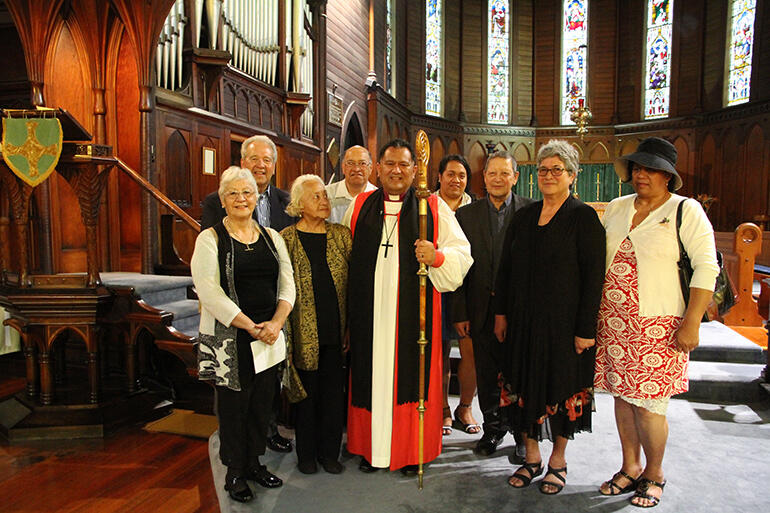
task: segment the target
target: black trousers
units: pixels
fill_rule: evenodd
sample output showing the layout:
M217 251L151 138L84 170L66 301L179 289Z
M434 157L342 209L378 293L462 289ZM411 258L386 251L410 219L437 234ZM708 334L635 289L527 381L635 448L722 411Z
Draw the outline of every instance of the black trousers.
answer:
M241 391L234 391L226 387L216 386L216 407L219 424L220 450L220 459L228 469L228 473L243 475L247 470L259 467L259 457L265 453L267 428L275 391L277 365L245 380L241 377Z
M490 434L503 435L506 430L501 421L499 404L500 398L500 388L498 382L498 375L501 370L500 363L504 355L503 346L494 335L494 317L492 305L490 300L487 318L484 325L479 329L472 328L472 343L474 355L479 404L483 415L483 430L485 435Z
M318 369L314 371L298 370L299 377L308 395L305 399L295 404L296 419L295 424L296 448L299 463L314 461L317 457L337 461L341 444L344 408L343 383L344 385L343 357L340 346L334 345L324 345L319 347L319 360Z

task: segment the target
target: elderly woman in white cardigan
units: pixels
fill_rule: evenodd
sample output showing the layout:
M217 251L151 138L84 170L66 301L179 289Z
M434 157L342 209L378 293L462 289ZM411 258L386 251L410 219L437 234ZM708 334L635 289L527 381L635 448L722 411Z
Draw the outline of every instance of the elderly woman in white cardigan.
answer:
M274 488L282 485L282 481L260 464L259 458L265 451L268 418L275 392L277 365L255 373L252 345L284 343L280 335L295 300L295 288L292 268L284 241L278 233L267 227L260 226L251 217L256 204L257 186L250 171L234 166L222 173L218 194L227 215L216 225L201 232L197 239L191 262L192 277L200 300L201 312L199 343L199 379L212 381L215 386L217 415L219 422L220 458L227 469L225 488L233 500L246 502L254 498L246 480L254 480L263 487Z
M603 495L615 495L635 491L630 503L639 507L654 507L660 500L665 483L662 462L668 434L668 424L665 416L669 398L688 389L687 365L689 352L698 346L700 322L712 295L718 270L713 229L698 201L673 194L683 183L675 168L677 155L675 147L663 139L652 137L641 141L636 152L623 157L616 162L616 172L623 181L631 181L636 193L610 201L602 220L606 230L606 270L604 290L598 319L595 388L608 391L615 397L615 417L621 444L623 460L621 469L599 488ZM677 212L681 202L682 220L679 235L694 270L689 286L689 301L685 303L678 275L679 247L677 239ZM642 449L645 456L644 466L641 459Z

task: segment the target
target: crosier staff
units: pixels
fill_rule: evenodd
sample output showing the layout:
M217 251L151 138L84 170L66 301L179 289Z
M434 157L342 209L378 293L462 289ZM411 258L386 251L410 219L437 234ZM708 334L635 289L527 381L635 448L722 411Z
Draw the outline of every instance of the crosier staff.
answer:
M426 295L428 270L425 263L421 263L417 274L419 278L419 314L420 326L418 343L419 349L419 399L417 408L419 413L418 464L418 489L422 490L424 471L423 467L424 451L425 371L425 349L427 345L426 332ZM416 194L419 199L419 236L421 240L427 240L427 217L428 213L427 200L430 194L427 184L427 168L430 152L429 139L425 132L421 130L417 133L415 146L417 159Z

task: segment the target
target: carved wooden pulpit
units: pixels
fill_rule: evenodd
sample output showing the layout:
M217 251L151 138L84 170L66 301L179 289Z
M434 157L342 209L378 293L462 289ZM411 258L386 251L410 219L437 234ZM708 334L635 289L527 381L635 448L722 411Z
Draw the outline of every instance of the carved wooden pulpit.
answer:
M101 284L98 267L97 225L99 208L108 173L115 163L111 147L90 144L91 135L64 109L3 111L3 145L0 151L0 193L9 196L18 251L18 269L11 269L7 252L0 252L0 304L12 315L5 323L20 332L25 354L28 401L39 397L39 405L52 405L55 396L52 355L53 343L65 331L77 334L84 341L88 355L88 389L85 395L87 403L98 403L100 386L98 358L98 320L110 307L113 295ZM28 253L30 200L35 187L46 180L54 169L68 181L77 196L87 239L87 268L85 273L76 273L45 275L31 273L30 257ZM7 248L10 242L8 223L0 221L0 246ZM57 137L40 131L53 121L60 126L58 134L58 149L52 141ZM23 122L27 129L26 140L20 129ZM9 133L13 126L15 134Z

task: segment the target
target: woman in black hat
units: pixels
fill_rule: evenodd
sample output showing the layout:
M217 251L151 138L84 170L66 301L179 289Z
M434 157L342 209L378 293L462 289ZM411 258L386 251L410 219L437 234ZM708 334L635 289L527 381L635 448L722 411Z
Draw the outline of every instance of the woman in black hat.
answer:
M658 504L665 484L662 463L668 432L666 413L669 397L688 390L687 366L689 352L697 347L700 322L712 295L718 270L712 225L698 202L672 193L683 185L676 167L677 149L665 139L652 137L641 141L636 152L622 157L615 164L617 174L625 182L631 182L636 193L615 199L608 205L602 220L606 230L606 275L597 328L595 389L609 391L615 398L615 416L623 454L622 468L611 478L600 486L603 495L615 495L635 491L630 503L639 507L652 507ZM679 246L677 235L681 240L694 269L690 284L689 302L685 304L678 276ZM681 207L681 224L677 234L677 211ZM645 464L640 459L644 450Z

